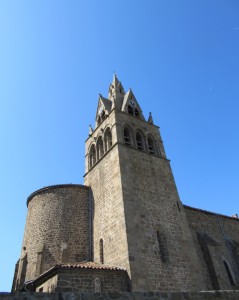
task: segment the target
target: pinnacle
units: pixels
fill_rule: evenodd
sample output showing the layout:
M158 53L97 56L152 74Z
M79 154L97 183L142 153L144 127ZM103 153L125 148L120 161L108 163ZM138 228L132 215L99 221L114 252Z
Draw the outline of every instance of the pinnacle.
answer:
M148 123L150 124L154 124L153 119L151 111L149 114Z

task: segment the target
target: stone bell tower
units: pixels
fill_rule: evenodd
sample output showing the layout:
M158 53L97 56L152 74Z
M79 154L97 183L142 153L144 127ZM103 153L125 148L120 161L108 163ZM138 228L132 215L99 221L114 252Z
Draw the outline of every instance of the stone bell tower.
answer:
M109 87L108 99L100 95L96 115L96 124L95 129L90 128L89 136L86 142L85 177L85 184L91 188L92 203L93 245L93 257L94 261L126 268L134 291L149 290L177 291L182 290L198 290L203 288L199 262L193 246L192 239L185 215L184 209L179 198L169 161L166 156L158 126L154 125L152 114L146 121L138 102L131 89L126 93L120 81L114 76L113 80Z

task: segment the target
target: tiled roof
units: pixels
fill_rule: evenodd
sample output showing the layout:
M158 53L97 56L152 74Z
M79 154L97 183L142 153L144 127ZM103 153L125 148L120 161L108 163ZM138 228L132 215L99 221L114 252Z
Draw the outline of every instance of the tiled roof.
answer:
M35 283L41 281L45 278L52 275L57 273L58 270L64 270L81 269L85 269L104 270L122 271L126 271L124 268L113 266L106 265L93 262L81 262L83 263L79 263L71 264L72 263L66 264L57 264L40 275L35 279L32 281L30 282L34 284Z
M82 262L84 263L68 264L59 264L55 265L56 268L65 269L90 269L107 270L126 270L120 267L112 266L101 264L94 262Z
M107 109L109 113L111 110L112 105L112 101L108 99L103 97L102 95L101 98L101 99L106 109L106 111Z

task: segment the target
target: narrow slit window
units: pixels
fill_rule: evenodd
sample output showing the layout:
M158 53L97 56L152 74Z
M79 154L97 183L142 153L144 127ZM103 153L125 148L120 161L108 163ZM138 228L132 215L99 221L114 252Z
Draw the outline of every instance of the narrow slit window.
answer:
M104 264L104 250L103 239L100 239L100 245L99 243L100 249L100 263L103 264Z
M177 202L177 206L179 213L181 211L180 208L178 201Z
M159 248L160 256L163 263L166 263L168 259L166 243L166 239L164 234L162 232L160 233L158 229L157 232L157 237Z

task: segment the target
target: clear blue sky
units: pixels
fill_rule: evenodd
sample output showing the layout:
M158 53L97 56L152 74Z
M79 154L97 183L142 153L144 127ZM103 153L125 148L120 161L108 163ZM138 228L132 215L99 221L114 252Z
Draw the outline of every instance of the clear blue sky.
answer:
M26 215L26 198L35 190L48 185L63 183L83 183L84 165L84 142L88 134L88 125L93 123L99 93L107 97L108 86L115 70L126 89L131 87L146 116L152 111L155 123L160 126L167 154L170 159L181 199L185 204L228 215L239 213L239 184L238 179L239 157L239 0L123 0L119 1L101 0L74 1L48 0L0 0L0 197L1 201L0 236L1 240L0 259L0 291L10 291L15 264L20 254Z

